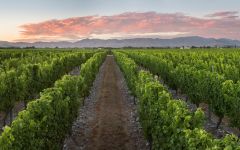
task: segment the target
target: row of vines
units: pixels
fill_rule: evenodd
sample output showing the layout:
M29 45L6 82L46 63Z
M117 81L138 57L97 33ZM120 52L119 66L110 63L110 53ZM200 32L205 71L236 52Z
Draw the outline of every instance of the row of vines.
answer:
M203 51L197 52L178 52L180 53L172 52L156 52L138 51L133 52L126 52L129 56L135 60L138 64L150 70L154 74L159 76L173 89L178 91L180 90L188 96L188 99L198 107L199 107L200 103L204 103L208 104L211 111L216 114L219 118L217 126L217 129L226 115L230 120L230 125L239 129L240 129L240 118L239 120L240 112L240 64L239 62L240 58L240 54L238 51L230 52L226 51L214 52Z
M227 135L221 139L216 139L210 134L206 132L203 128L204 119L204 114L201 109L197 109L196 111L192 112L188 109L186 103L183 101L177 101L172 98L168 91L150 72L146 71L139 71L138 65L133 61L136 60L140 64L147 62L149 66L152 65L156 67L159 65L153 63L152 57L147 54L144 61L144 57L138 58L138 54L133 54L133 52L128 52L131 57L135 56L134 59L129 58L127 54L120 52L115 51L114 54L119 65L124 74L128 84L129 88L134 96L135 95L138 99L138 109L140 117L140 121L144 131L145 136L148 140L152 149L158 150L163 149L170 149L175 150L175 149L198 150L220 150L224 149L228 150L235 149L240 149L240 141L236 136L232 135ZM165 66L158 69L164 71L170 69ZM166 65L172 65L167 63L166 63Z
M10 52L9 57L11 57L1 62L0 77L0 112L4 112L3 122L3 126L6 125L6 120L9 115L10 119L10 124L13 119L13 114L12 110L16 102L23 101L26 107L27 103L32 100L39 97L39 92L48 87L53 86L54 82L65 74L70 71L75 67L80 65L83 63L95 53L93 52L85 52L77 51L75 52L28 52L16 53L20 55L20 56L24 55L26 57L13 57L15 53Z
M45 73L51 73L51 69L54 72L59 73L58 70L66 71L73 66L80 64L82 64L80 70L80 75L77 76L65 75L60 79L54 82L53 87L44 89L41 93L39 98L35 100L28 103L27 108L19 113L17 118L13 121L10 127L6 126L3 133L0 137L0 150L15 150L22 149L26 150L49 149L61 149L63 141L66 135L70 130L73 121L76 118L79 106L83 103L84 98L89 94L89 91L96 74L106 55L106 52L100 52L88 53L79 52L69 55L63 55L58 59L56 59L54 64L59 63L53 70L50 63L50 65ZM46 77L52 79L51 74L47 74ZM43 74L39 72L39 76ZM52 76L55 77L57 80L57 76ZM89 58L92 54L93 56ZM85 59L87 61L84 63ZM68 63L69 65L65 64Z

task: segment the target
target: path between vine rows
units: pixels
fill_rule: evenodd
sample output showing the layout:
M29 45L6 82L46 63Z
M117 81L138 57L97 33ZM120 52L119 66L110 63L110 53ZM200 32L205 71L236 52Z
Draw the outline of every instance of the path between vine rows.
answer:
M65 150L85 149L90 150L144 150L148 149L148 143L144 140L140 125L138 121L137 110L136 105L133 104L133 100L129 93L123 76L112 55L108 55L105 61L101 67L99 72L92 88L90 96L85 100L85 105L79 109L79 115L77 119L74 123L72 127L72 134L68 136L65 140L63 148Z

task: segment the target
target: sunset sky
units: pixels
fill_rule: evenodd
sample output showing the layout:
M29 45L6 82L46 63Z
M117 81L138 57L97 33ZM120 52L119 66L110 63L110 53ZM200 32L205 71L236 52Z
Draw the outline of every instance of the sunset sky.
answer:
M25 41L29 42L40 41L59 41L64 40L75 41L86 38L93 38L108 39L115 38L119 39L126 38L144 37L159 38L168 38L184 36L198 36L218 38L227 38L240 40L240 0L0 0L0 41Z

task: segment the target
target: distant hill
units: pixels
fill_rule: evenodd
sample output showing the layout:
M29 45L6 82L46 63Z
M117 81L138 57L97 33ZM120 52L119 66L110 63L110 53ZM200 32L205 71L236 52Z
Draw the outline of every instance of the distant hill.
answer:
M110 39L106 40L98 39L85 39L75 42L59 41L61 42L38 42L32 43L20 42L16 42L16 43L4 41L0 41L0 47L31 47L33 46L38 48L42 48L47 47L52 48L56 47L63 48L71 48L76 47L80 48L87 47L112 47L116 48L125 47L175 47L190 46L194 46L198 47L203 46L210 46L212 47L217 46L221 47L226 46L240 46L240 41L236 40L227 39L221 38L222 39L206 38L195 36L191 36L193 37L183 37L168 39L161 39L155 38L157 39L149 38L145 38L123 39L120 40L116 39Z

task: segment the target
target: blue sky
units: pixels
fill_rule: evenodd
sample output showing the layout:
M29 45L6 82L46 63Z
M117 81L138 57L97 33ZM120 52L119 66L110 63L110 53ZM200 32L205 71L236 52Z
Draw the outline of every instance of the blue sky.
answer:
M170 13L182 13L187 16L201 17L207 14L218 12L231 11L235 11L240 12L240 0L130 0L88 0L0 0L0 16L1 20L0 27L0 40L14 40L19 36L21 29L19 26L30 23L36 23L53 19L62 19L66 18L86 16L97 15L105 15L109 16L119 14L126 12L145 12Z
M120 1L114 0L4 0L0 0L1 3L0 8L0 12L1 18L12 18L23 17L30 20L28 21L39 19L63 18L76 16L93 15L97 14L102 15L110 15L124 12L133 11L152 11L169 13L178 12L182 12L193 15L200 15L208 13L212 13L218 11L240 11L240 0L118 0Z

